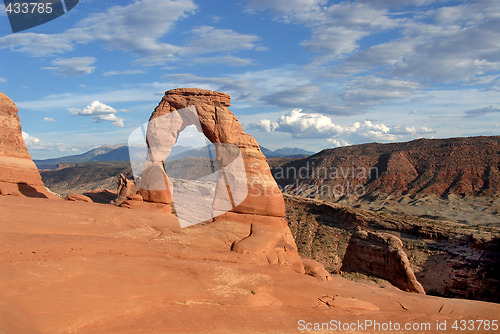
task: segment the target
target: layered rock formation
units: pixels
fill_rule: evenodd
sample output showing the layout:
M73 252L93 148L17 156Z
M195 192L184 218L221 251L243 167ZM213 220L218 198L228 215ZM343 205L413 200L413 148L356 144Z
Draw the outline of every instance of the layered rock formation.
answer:
M284 195L287 208L287 219L302 258L312 258L322 263L329 272L339 272L352 235L359 228L366 230L397 235L404 245L404 251L407 255L416 278L428 294L457 298L475 299L500 303L500 258L498 251L500 244L500 228L496 227L469 226L464 224L413 217L376 212L318 200L301 198ZM362 271L363 267L355 268L343 274L348 277L352 277L353 272ZM369 262L375 261L369 258Z
M443 139L420 139L409 142L384 144L372 143L324 150L310 157L293 161L274 169L273 173L276 179L290 194L328 200L335 200L349 196L354 197L373 196L378 193L394 195L422 195L431 194L441 196L449 195L466 196L500 196L500 136L485 137L455 138ZM301 176L292 172L301 170Z
M46 190L36 166L33 162L25 144L22 134L20 121L18 115L18 109L12 100L0 91L0 195L12 195L45 198L53 197Z
M116 193L117 193L116 198L111 202L114 204L124 208L133 209L152 211L157 211L168 214L172 214L172 209L170 205L162 202L155 202L149 198L149 201L144 201L143 196L138 192L145 191L137 187L134 180L128 179L124 174L120 174L118 178L118 187Z
M115 201L118 203L120 203L127 199L128 197L133 196L134 199L141 199L142 201L142 196L138 195L137 196L138 189L134 181L129 179L122 173L121 173L118 180L117 197Z
M155 179L151 183L164 183L166 187L164 191L141 189L141 194L146 201L159 202L169 204L173 202L168 189L168 179L163 169L163 162L167 157L178 136L187 126L194 125L213 143L230 144L217 146L217 163L221 166L227 166L240 152L243 158L248 185L248 195L245 200L232 209L233 212L278 217L283 217L285 213L284 201L278 188L271 174L265 158L254 138L244 132L235 115L227 108L230 104L230 98L228 94L199 89L182 89L169 90L151 116L148 127L147 139L149 149L148 160L151 164L144 172L142 178ZM218 195L214 204L214 210L227 211L228 203L223 201L227 196ZM180 115L176 115L167 119L154 122L159 118L173 112L185 109L192 106L196 107ZM164 176L157 176L156 171L160 172ZM263 193L267 201L261 200ZM219 193L225 192L225 189L219 189Z
M386 279L399 288L404 291L420 293L425 294L423 287L417 280L411 267L407 256L403 249L403 242L397 237L387 233L378 233L366 231L359 229L352 235L344 258L342 270L357 270Z
M227 94L207 90L182 88L167 91L162 100L151 116L147 131L148 157L138 184L141 188L140 193L144 201L167 204L171 204L173 200L171 191L172 185L165 172L163 164L181 132L188 126L193 125L216 146L216 161L220 168L217 177L217 183L211 209L216 224L222 224L233 236L231 250L241 253L261 254L261 258L272 264L287 264L293 266L298 272L305 272L298 254L295 243L285 220L285 206L283 198L257 142L254 138L244 132L235 115L229 110L230 98ZM179 206L174 204L179 215Z

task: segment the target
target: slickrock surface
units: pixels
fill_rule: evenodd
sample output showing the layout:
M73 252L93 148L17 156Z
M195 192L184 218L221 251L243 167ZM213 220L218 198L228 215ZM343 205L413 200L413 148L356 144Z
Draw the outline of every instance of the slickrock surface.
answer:
M446 321L449 329L454 320L498 319L500 308L498 304L458 299L447 299L404 292L392 287L381 288L348 281L336 275L329 281L322 281L310 276L297 273L290 267L256 263L254 255L230 252L232 235L224 224L200 224L180 230L174 216L139 210L128 210L110 205L7 196L0 196L0 333L77 333L81 334L148 333L299 333L299 320L309 323L323 323L332 321L351 322L370 320L396 323L430 323L432 329L414 333L444 333L435 329L436 321ZM367 329L358 333L392 333ZM409 331L391 331L397 333Z
M386 279L402 290L405 291L425 294L423 287L417 280L411 267L407 256L403 249L403 242L397 237L387 233L380 233L365 231L360 229L352 235L347 248L343 263L342 270L359 270L368 274L372 274Z
M55 197L48 193L45 188L37 168L31 159L22 136L21 126L18 114L18 110L14 102L8 97L4 93L0 92L0 195L10 195L34 197L46 198Z
M66 196L65 200L70 201L79 201L92 203L94 201L89 197L84 195L78 194L70 194Z

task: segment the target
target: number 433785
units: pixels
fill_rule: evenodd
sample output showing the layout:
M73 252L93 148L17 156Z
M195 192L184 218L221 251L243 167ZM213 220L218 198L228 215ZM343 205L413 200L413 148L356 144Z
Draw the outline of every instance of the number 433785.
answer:
M17 2L15 3L9 3L5 9L7 13L12 14L32 14L36 13L41 14L48 14L52 13L52 3L47 3L25 2Z
M499 328L498 320L455 320L452 325L452 329L462 331L468 330L467 331L477 330L490 331L490 330L497 331Z

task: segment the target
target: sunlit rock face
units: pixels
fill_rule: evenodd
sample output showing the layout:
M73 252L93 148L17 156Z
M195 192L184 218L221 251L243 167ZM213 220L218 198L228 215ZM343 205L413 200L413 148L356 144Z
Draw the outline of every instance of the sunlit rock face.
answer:
M176 200L175 191L172 191L173 184L165 172L163 165L181 132L187 127L193 125L215 146L215 161L217 165L216 184L207 221L224 226L228 233L236 236L232 241L231 250L241 253L259 254L259 258L266 263L290 265L300 272L304 271L295 243L285 220L285 205L281 192L272 175L268 164L256 140L244 131L236 116L228 108L230 104L230 96L224 93L194 88L181 88L167 91L151 116L146 130L147 156L142 168L142 175L136 184L141 188L139 192L144 201L173 205L178 216L182 217L182 200ZM199 203L193 203L192 210Z
M6 95L0 92L0 195L9 195L33 197L47 198L52 196L46 190L36 166L32 160L24 141L22 134L20 121L18 115L18 110L14 102Z

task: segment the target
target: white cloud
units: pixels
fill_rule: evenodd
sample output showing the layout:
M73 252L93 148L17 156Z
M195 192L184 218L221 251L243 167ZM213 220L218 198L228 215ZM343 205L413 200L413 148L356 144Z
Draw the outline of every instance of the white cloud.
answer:
M392 41L374 45L364 50L354 54L337 67L337 74L353 75L358 74L375 69L375 70L382 69L388 66L392 66L403 61L405 56L413 51L413 44L409 41Z
M380 9L375 8L370 5L364 4L357 2L345 1L340 3L331 5L330 7L325 7L324 12L324 16L321 17L322 23L326 23L332 26L338 26L349 27L355 29L367 29L379 31L395 27L398 20L391 19L386 8Z
M418 34L400 42L410 46L410 51L403 55L404 60L395 64L386 71L387 74L415 78L422 81L449 82L471 81L496 71L500 70L500 59L497 54L500 46L497 36L497 32L500 27L500 21L487 21L487 22L465 28L458 26L453 26L441 29L433 29L429 30L417 24L408 25L409 34Z
M54 152L60 156L64 153L67 152L81 151L81 144L71 144L67 142L63 143L59 142L52 142L40 139L36 137L25 132L22 132L22 136L29 151L32 156L32 158L37 159L40 154L44 155L42 158L54 157ZM59 141L61 137L64 137L64 134L60 134L57 136ZM88 144L84 144L86 149ZM80 145L80 149L75 148ZM47 157L46 154L50 154ZM85 135L88 137L88 134Z
M359 143L369 141L393 141L403 139L410 136L430 133L434 131L428 127L389 126L382 123L374 123L368 120L361 122L356 122L351 125L345 125L335 124L330 117L319 113L306 113L299 109L294 109L290 113L283 115L275 122L267 119L261 120L250 125L251 128L266 132L271 132L276 131L289 133L295 138L321 138L326 140L336 146L344 146L350 143Z
M38 153L43 152L59 152L60 155L64 152L71 152L75 151L75 146L67 143L61 143L59 142L55 143L47 142L25 132L22 132L22 136L27 147L33 158ZM53 157L53 153L51 154Z
M389 131L393 134L398 135L410 135L423 134L432 133L435 132L431 129L425 126L421 127L409 126L411 127L405 126L395 126Z
M280 106L287 107L295 107L302 106L309 101L311 97L316 94L320 91L319 87L315 85L302 85L291 88L289 88L272 93L261 98L268 103Z
M103 13L92 16L79 22L76 28L76 38L78 42L89 40L102 42L110 48L117 50L130 51L145 55L156 53L175 53L178 47L158 41L162 36L169 32L177 21L194 12L197 7L191 0L141 0L125 6L114 6ZM169 13L163 16L159 13Z
M283 115L280 117L277 123L276 130L290 133L297 138L305 137L314 138L314 137L319 138L326 136L336 136L346 131L344 127L333 123L330 117L319 113L305 113L300 109L294 109L289 114Z
M102 13L98 13L80 21L75 27L59 34L17 33L0 38L0 46L18 52L24 52L36 56L46 56L63 53L73 50L77 44L86 44L92 42L102 42L108 49L127 51L146 56L159 53L168 54L175 54L180 48L158 40L170 31L177 21L195 11L197 7L191 0L139 0L125 6L114 6ZM160 13L168 13L168 15L160 15Z
M344 140L340 140L333 138L327 138L327 141L333 145L335 147L347 146L351 145L346 141Z
M172 83L148 83L146 84L135 84L133 88L123 88L104 90L97 90L91 93L84 94L76 93L68 93L50 94L38 99L19 101L15 101L20 110L25 109L43 111L60 108L61 109L66 109L69 107L75 107L87 104L88 101L99 100L104 100L110 103L121 103L150 102L154 104L158 104L158 96L154 94L156 90L163 89L162 96L166 87L172 87Z
M110 71L103 73L103 76L110 76L125 75L129 75L142 74L146 72L142 70L125 70L123 71Z
M367 31L362 31L349 29L341 27L324 27L313 30L312 39L302 43L302 45L308 48L309 50L322 53L327 54L327 59L331 59L343 54L347 54L352 52L359 48L357 41L362 38L371 34Z
M250 124L250 128L253 128L268 133L273 131L277 129L279 126L277 122L273 122L268 119L264 119L256 122L257 123Z
M176 62L186 58L195 63L212 63L225 64L231 66L245 66L253 64L255 61L251 59L236 57L229 53L245 50L249 50L262 51L263 46L257 44L260 39L257 35L242 34L230 29L221 29L210 26L202 26L190 30L188 33L191 37L185 46L173 46L171 52L152 52L134 62L135 65L148 66L156 66L164 64L168 62ZM200 57L200 55L207 54L217 54L221 55L206 57Z
M437 0L375 0L377 1L369 0L357 0L357 2L362 3L368 4L375 7L386 8L398 8L412 6L422 6L430 4L436 1Z
M311 39L301 42L303 46L312 51L322 53L317 59L320 63L334 59L339 56L352 53L359 48L359 40L376 32L380 32L397 26L398 19L392 19L385 8L379 9L367 4L346 1L328 6L328 1L312 0L295 0L291 1L279 0L273 1L249 0L249 9L270 9L285 21L303 24L311 29Z
M500 2L486 0L463 5L442 7L434 10L416 11L414 17L398 21L399 38L373 45L359 52L353 53L339 68L341 72L355 74L378 71L385 76L412 79L426 84L430 82L447 83L472 83L491 82L495 77L489 74L500 71L500 60L497 55L500 45L496 32L500 29Z
M212 53L222 51L226 52L253 49L257 47L257 43L260 38L256 35L241 34L229 29L220 29L209 26L203 26L193 29L189 32L193 37L186 47L184 52L193 54L208 53Z
M73 39L69 36L58 34L51 35L45 34L31 33L21 33L11 34L0 38L0 47L3 49L10 49L10 51L27 53L33 56L38 57L64 53L73 50Z
M59 59L54 60L50 63L54 66L50 67L44 67L44 69L52 70L58 75L66 77L73 77L91 74L95 70L95 66L93 66L97 60L96 58L92 57L71 57L73 58Z
M32 136L25 132L22 132L22 136L26 145L28 148L38 146L41 142L39 138Z
M124 122L123 118L118 118L116 115L117 111L112 107L98 101L94 101L82 109L69 108L68 110L74 115L83 116L91 116L95 122L105 121L112 122L113 125L119 127L124 127Z
M164 75L174 83L190 86L201 86L209 89L221 91L229 93L234 100L240 103L244 102L261 103L262 97L274 92L290 88L290 83L297 85L305 85L309 83L309 79L305 78L295 67L285 67L255 71L250 71L233 75L229 77L203 77L188 73L183 73Z
M0 77L0 83L4 83L8 81L4 78Z
M370 105L384 103L390 100L409 97L414 91L420 87L419 82L391 79L385 79L373 76L364 76L352 81L350 87L343 92L342 96L345 102L363 105Z
M108 49L130 52L141 58L136 60L135 64L146 66L155 66L186 58L192 58L203 54L226 53L244 50L262 50L263 46L258 44L260 38L256 35L238 33L230 29L222 29L209 26L202 26L192 29L188 33L189 39L182 45L175 45L162 41L164 36L169 33L178 21L194 13L198 7L190 0L138 0L129 5L121 6L114 6L102 13L94 14L78 22L76 26L62 33L54 34L20 33L14 34L0 38L0 47L17 52L23 52L38 57L65 53L74 50L77 45L95 42L101 43ZM227 62L232 66L239 66L251 64L252 60L235 57L225 54L225 58L220 59L219 63ZM129 74L135 74L139 72L127 73L111 71L106 75ZM162 16L158 13L169 13ZM196 61L200 62L199 56Z
M180 60L180 58L174 53L170 53L164 54L158 53L160 54L154 54L150 55L134 60L132 64L135 66L151 67L164 65L166 63L170 63L175 62ZM180 52L180 48L178 51Z
M374 75L388 79L407 81L415 81L423 85L431 83L477 84L491 83L500 69L500 60L499 56L500 40L497 33L500 29L500 1L489 0L455 3L445 1L435 8L429 9L430 0L385 0L375 1L369 0L343 1L330 5L316 0L295 0L288 6L285 0L268 1L260 0L248 0L250 8L270 9L278 17L285 17L287 22L301 25L310 29L311 37L302 42L302 46L318 54L314 61L310 64L310 68L339 80L349 79L348 75ZM375 35L380 42L370 42L370 37ZM363 48L363 40L367 41L367 47ZM380 34L388 31L387 35Z
M329 1L325 0L275 0L271 1L267 0L248 0L249 9L255 10L266 9L268 8L280 14L284 14L295 15L295 13L299 13L304 11L308 12L313 10L319 8L319 6L324 5Z
M208 57L196 57L191 60L193 63L202 64L223 64L229 66L235 66L233 67L254 65L256 63L255 60L248 58L244 58L227 55L222 56Z
M353 2L342 2L328 7L324 7L320 14L315 11L311 12L304 23L312 26L312 34L311 39L303 42L302 44L311 50L323 53L323 58L331 60L342 54L349 54L359 48L359 40L376 32L380 32L395 27L398 21L389 17L386 10L376 9L370 6Z
M54 122L56 121L52 118L50 117L47 117L43 118L43 121L48 122Z
M250 71L226 77L203 77L188 73L170 74L164 76L179 85L200 87L229 93L234 101L240 106L245 105L249 107L272 106L289 109L294 108L300 108L329 114L344 115L358 114L362 111L355 106L343 104L339 96L334 92L320 89L317 85L311 84L311 78L301 70L293 66L285 66L279 68L256 71Z
M500 108L496 108L492 106L487 107L479 108L478 108L465 111L466 116L469 117L477 117L485 115L491 113L500 113Z
M98 101L93 101L93 102L84 108L82 109L72 109L71 112L75 115L83 115L87 116L92 115L102 115L115 114L117 111L113 108L109 106Z

